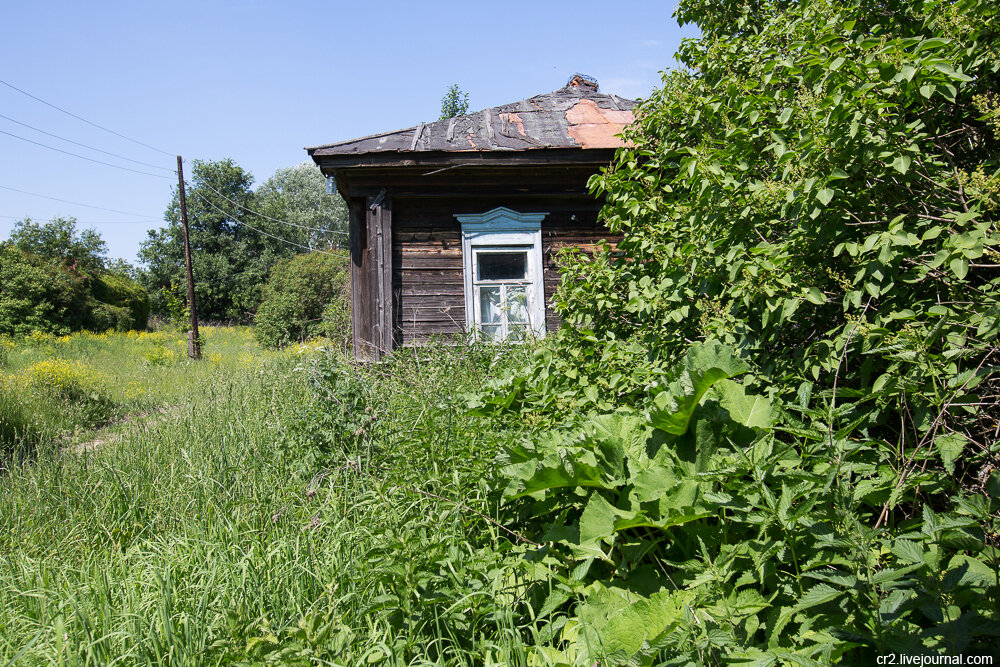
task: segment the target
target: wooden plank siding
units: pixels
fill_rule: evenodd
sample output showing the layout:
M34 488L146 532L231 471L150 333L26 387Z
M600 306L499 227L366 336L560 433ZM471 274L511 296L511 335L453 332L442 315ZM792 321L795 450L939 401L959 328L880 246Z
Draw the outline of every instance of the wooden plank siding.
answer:
M351 269L351 302L353 337L353 350L356 358L368 358L372 342L371 301L372 287L369 266L367 219L364 198L352 198L348 200L349 212Z
M542 224L543 277L546 306L546 330L552 332L559 326L549 302L560 278L555 258L562 248L577 247L587 251L599 240L607 237L607 231L596 222L600 205L591 196L579 195L555 199L542 196L530 196L438 198L394 197L392 217L392 278L394 334L393 341L396 346L420 344L435 336L455 335L464 332L466 319L465 308L461 226L455 214L483 213L500 205L522 212L549 212Z
M391 200L384 197L351 198L349 206L351 246L351 300L354 346L354 353L357 358L376 359L383 354L391 351L393 326L392 309L393 298L390 286L392 266L391 257Z
M372 263L374 307L373 320L373 340L375 347L375 357L391 352L393 345L393 297L391 289L392 262L391 255L392 200L383 191L374 197L368 197L366 201L368 221L369 243L373 253Z

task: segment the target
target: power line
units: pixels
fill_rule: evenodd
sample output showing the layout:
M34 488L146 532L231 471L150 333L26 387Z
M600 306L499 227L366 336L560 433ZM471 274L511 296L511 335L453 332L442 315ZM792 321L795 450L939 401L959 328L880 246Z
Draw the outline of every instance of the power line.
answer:
M77 220L74 215L65 217L73 217L77 224L84 225L120 224L127 224L146 225L160 221L155 218L151 218L147 220L137 221L85 221ZM28 219L42 219L38 216L21 215L23 216L0 215L0 218L19 220ZM56 217L63 217L61 216L53 216Z
M287 225L317 232L333 234L349 235L349 232L345 232L337 230L319 228L302 225L274 218L266 215L242 205L219 192L203 181L202 185L220 197L239 208L265 219Z
M118 210L77 202L53 197L36 193L30 192L7 186L0 185L0 189L2 189L42 198L84 207L132 216L145 217L143 214Z
M118 154L107 151L60 136L32 126L2 114L0 114L0 118L4 119L35 131L57 139L126 161L174 173L171 169L154 164L132 159Z
M273 235L265 231L256 228L240 220L237 220L228 212L219 207L205 195L199 191L193 189L191 190L210 206L240 225L281 242L295 246L314 252L336 256L337 254L307 246Z
M23 141L42 147L65 154L96 163L135 173L161 178L170 179L169 176L134 169L117 165L67 151L38 142L1 130L0 134L4 134Z
M144 147L172 157L171 153L131 138L88 120L59 107L33 95L1 79L0 83L28 97L59 111L90 125L126 140Z

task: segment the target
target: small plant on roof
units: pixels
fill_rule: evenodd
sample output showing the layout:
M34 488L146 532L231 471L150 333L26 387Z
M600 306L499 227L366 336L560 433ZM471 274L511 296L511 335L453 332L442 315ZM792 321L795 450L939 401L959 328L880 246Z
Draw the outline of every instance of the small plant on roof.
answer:
M469 108L468 93L462 91L458 84L452 84L448 89L445 95L442 99L442 104L440 120L442 120L466 114Z

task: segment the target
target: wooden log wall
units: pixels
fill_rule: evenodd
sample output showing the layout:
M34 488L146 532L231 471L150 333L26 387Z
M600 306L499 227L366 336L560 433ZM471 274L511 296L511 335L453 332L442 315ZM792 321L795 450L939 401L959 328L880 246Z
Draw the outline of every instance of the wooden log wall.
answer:
M393 199L392 222L392 276L394 345L422 344L433 337L464 333L466 321L465 309L461 227L454 214L482 213L502 205L521 212L549 212L541 225L547 332L555 331L559 324L549 302L560 278L555 256L565 247L576 247L590 251L599 240L607 237L607 231L596 222L600 205L587 195L573 197L515 196L479 198L460 197L456 198L397 197Z

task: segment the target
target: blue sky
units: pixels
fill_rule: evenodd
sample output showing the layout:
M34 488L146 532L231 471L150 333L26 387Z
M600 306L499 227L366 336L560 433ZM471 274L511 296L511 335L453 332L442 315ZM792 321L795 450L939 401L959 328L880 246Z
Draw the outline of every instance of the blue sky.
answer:
M40 221L67 214L102 232L112 255L132 261L148 229L159 227L175 181L175 155L210 160L231 157L261 183L277 169L306 161L305 147L410 126L439 117L441 97L453 82L469 93L470 111L511 102L559 88L576 71L596 76L603 91L633 98L646 96L659 81L659 72L674 66L673 56L682 38L696 36L693 27L679 28L671 16L676 3L640 0L510 3L431 2L221 2L212 0L147 3L131 1L13 3L7 7L0 30L0 80L92 122L154 148L148 148L93 127L0 84L0 152L0 240L7 238L15 220L28 216ZM135 173L82 160L16 138L11 135L154 175ZM24 125L143 163L130 162L40 133ZM15 190L77 203L58 202Z

